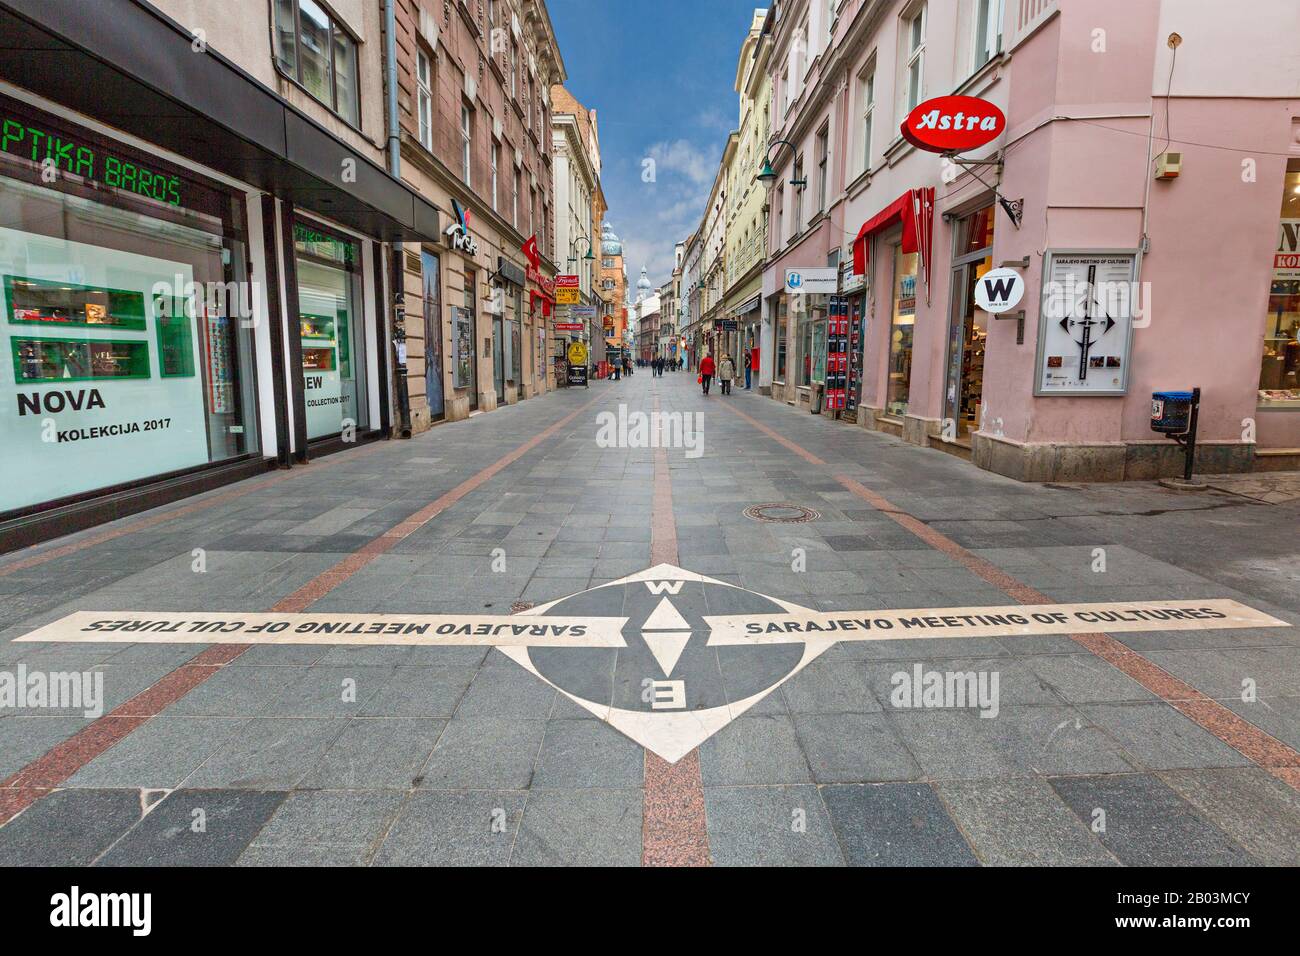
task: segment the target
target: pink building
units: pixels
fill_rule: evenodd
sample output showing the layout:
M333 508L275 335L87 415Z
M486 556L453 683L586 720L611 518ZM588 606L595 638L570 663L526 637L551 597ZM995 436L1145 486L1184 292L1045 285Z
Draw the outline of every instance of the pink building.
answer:
M768 264L764 276L764 344L760 383L778 400L804 406L837 387L848 392L843 417L972 459L977 465L1024 480L1119 480L1179 472L1179 447L1149 429L1153 391L1201 387L1198 471L1300 468L1300 55L1300 7L1291 0L1257 0L1234 14L1212 0L928 0L783 0L770 9L765 32L774 79ZM945 94L974 96L997 105L1006 116L1006 132L957 164L903 140L898 127L916 104ZM995 317L974 305L976 279L1003 266L1024 278L1024 297L1014 310ZM836 322L848 318L849 368L836 366ZM859 235L865 275L853 273L853 247ZM790 270L800 272L806 292L787 292ZM827 292L816 291L828 268L839 273ZM1093 295L1072 294L1090 278ZM919 202L933 190L933 213Z

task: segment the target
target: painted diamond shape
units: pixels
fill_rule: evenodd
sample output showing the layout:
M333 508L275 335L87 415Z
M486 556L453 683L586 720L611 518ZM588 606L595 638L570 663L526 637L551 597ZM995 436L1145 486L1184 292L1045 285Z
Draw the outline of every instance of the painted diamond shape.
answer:
M672 764L764 698L836 643L835 639L797 634L780 641L714 640L705 616L803 614L809 609L666 563L522 612L519 617L626 618L622 633L625 646L501 646L499 650L586 710Z

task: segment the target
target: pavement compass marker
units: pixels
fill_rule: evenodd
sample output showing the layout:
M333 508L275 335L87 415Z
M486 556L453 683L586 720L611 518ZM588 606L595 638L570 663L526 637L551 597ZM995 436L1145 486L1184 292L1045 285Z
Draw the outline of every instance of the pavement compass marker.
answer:
M1179 629L1190 630L1290 626L1285 622L1231 600L1222 599L823 612L748 590L665 562L637 573L512 615L464 615L201 612L79 611L16 640L66 642L493 646L583 708L672 764L781 686L837 642L1030 635L1102 630L1109 633Z

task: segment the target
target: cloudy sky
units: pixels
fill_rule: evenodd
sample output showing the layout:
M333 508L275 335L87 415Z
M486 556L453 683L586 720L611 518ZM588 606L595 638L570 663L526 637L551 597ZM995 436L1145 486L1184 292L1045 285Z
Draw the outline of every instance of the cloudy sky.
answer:
M634 284L644 264L656 288L671 276L675 242L685 238L699 223L728 134L738 123L738 98L733 88L739 51L758 4L736 0L547 0L568 74L567 88L587 107L596 109L603 165L602 183L610 210L607 218L624 241L629 281ZM653 182L642 181L647 160L653 160Z

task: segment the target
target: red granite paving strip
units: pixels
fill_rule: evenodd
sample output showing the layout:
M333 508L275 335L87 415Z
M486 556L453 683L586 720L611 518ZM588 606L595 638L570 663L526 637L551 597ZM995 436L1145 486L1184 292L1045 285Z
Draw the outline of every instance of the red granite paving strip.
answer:
M30 788L0 789L0 825L7 822L50 791L46 789Z
M1201 727L1283 782L1300 791L1300 752L1250 723L1225 706L1176 677L1107 633L1070 634L1073 641L1117 668ZM847 475L834 476L840 484L928 544L953 559L1018 602L1028 605L1054 603L1049 596L1020 581L1003 569L978 556ZM797 452L811 464L829 464L730 404L722 406L745 420L768 437Z
M645 763L643 827L643 866L711 866L705 815L704 798L698 748L682 758L675 764L670 764L649 750L645 751Z
M132 731L182 697L246 650L247 645L215 645L206 649L190 661L166 675L152 686L86 726L45 754L0 783L0 825L6 822L45 792L62 784L89 761L104 752Z
M646 749L644 766L643 841L642 863L646 866L711 866L698 748L692 751L673 765ZM677 564L679 559L667 449L660 448L655 451L653 490L651 564ZM656 396L653 409L658 414L661 404Z
M453 504L478 488L491 478L564 428L601 398L597 395L529 440L394 526L274 605L273 611L294 613L301 612L344 582L378 557L386 553L399 542L424 526Z
M217 644L208 648L108 714L102 716L0 783L0 827L52 789L62 784L85 765L248 650L251 645ZM300 611L318 597L332 590L377 556L433 518L437 514L564 427L598 400L599 395L384 534L364 546L273 607L272 611ZM69 554L104 541L251 491L253 487L136 522L127 527L55 551ZM295 475L293 471L266 481L257 482L254 487L264 487ZM38 557L46 561L61 555L47 551Z

